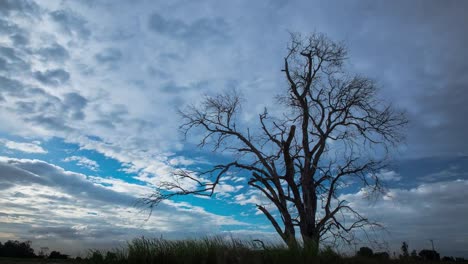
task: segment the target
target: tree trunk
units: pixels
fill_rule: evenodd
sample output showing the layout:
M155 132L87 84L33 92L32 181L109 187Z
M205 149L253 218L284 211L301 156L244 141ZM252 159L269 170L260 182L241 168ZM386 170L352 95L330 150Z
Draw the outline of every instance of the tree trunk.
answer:
M299 246L299 245L295 236L296 235L290 234L288 233L290 232L286 232L284 238L283 238L285 243L287 244L288 248L294 250L298 248Z
M304 249L307 253L316 254L318 253L319 247L319 236L317 232L310 232L312 233L302 234L302 236L304 245Z

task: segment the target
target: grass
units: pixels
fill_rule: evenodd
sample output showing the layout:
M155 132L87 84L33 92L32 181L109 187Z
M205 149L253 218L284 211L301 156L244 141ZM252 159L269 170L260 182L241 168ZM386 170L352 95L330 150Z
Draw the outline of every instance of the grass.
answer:
M398 260L371 258L347 257L340 256L330 248L326 248L318 252L306 252L299 250L289 250L283 246L271 244L263 246L260 250L255 242L247 242L234 239L226 240L220 237L210 238L187 240L173 240L139 238L131 241L126 247L109 252L92 251L88 259L90 264L207 264L274 264L293 263L297 264L308 263L320 263L324 264L333 263L354 264L361 263L365 264L378 263L403 263L407 264L416 263L430 263L411 259Z
M167 240L160 238L149 239L143 237L132 240L124 247L107 252L91 250L86 260L71 260L15 259L0 258L0 264L36 264L40 263L57 264L79 263L86 264L265 264L296 263L294 264L313 263L326 264L330 263L355 264L361 263L365 264L378 263L398 264L431 263L413 259L397 260L373 258L344 257L334 252L332 248L325 248L318 252L305 252L301 250L289 250L283 246L274 244L260 245L254 242L249 242L233 239L227 240L221 237L185 240Z

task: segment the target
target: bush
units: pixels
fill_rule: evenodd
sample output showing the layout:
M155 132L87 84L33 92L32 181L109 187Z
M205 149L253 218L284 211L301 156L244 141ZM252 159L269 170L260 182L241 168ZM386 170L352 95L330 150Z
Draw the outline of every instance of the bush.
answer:
M68 255L64 254L59 253L61 252L56 251L52 251L49 255L48 259L68 259Z
M386 252L376 252L375 254L374 252L374 257L378 259L385 260L386 260L390 259L390 255Z
M419 256L424 260L440 261L440 254L433 250L430 250L424 249L419 252Z
M357 253L357 256L362 257L372 257L373 255L373 250L367 247L361 247Z

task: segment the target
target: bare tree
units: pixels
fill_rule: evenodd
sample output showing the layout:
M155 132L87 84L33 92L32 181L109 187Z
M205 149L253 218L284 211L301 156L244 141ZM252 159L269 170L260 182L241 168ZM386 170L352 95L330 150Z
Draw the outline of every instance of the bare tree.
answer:
M237 115L240 110L241 98L235 91L205 98L202 104L190 106L180 112L184 121L180 129L186 134L195 129L203 132L199 147L213 146L214 151L230 152L233 158L232 162L215 166L210 171L198 172L180 170L174 174L174 181L162 183L160 190L144 201L152 208L162 200L179 195L212 195L216 187L229 171L240 170L248 179L247 184L266 197L274 205L274 209L258 203L257 208L264 214L284 241L290 247L297 247L301 237L304 247L317 248L321 240L331 238L342 238L349 242L351 238L346 234L371 222L352 208L347 201L341 199L342 189L349 185L358 183L370 190L378 190L380 185L376 174L385 166L385 155L372 154L381 152L388 153L389 148L402 140L401 130L407 122L404 115L377 98L377 88L373 81L361 75L352 76L345 73L343 63L347 60L344 45L333 42L323 35L314 34L307 38L293 34L284 63L284 73L288 89L278 100L285 110L283 116L271 116L267 110L259 114L257 130L252 130L239 123ZM192 181L194 185L190 189L180 182Z

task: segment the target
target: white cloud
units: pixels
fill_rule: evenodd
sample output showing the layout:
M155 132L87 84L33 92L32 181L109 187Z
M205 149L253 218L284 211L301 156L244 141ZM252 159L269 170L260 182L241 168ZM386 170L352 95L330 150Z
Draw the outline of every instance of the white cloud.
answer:
M387 234L386 239L396 252L402 241L407 241L412 249L418 249L429 248L428 239L435 239L438 251L445 255L467 256L468 241L464 239L467 235L465 227L468 216L467 192L468 186L468 180L455 180L438 182L427 184L422 184L412 188L392 188L384 195L376 200L369 201L364 190L351 194L343 195L339 197L348 201L352 207L370 219L383 223L388 233L380 233L379 237Z
M0 205L0 237L19 239L32 239L36 245L45 245L68 253L77 254L76 250L84 250L88 248L111 247L140 235L153 236L160 234L170 238L207 235L220 233L222 227L250 227L247 223L239 221L230 216L224 216L209 212L205 208L184 202L164 201L157 207L149 219L148 212L133 206L139 197L146 195L152 189L146 186L128 183L118 179L93 177L64 170L57 166L38 160L0 157Z
M90 169L94 171L96 171L99 169L99 165L97 162L86 157L78 156L72 156L65 158L63 161L67 162L76 161L77 165L85 167Z
M381 170L380 172L375 175L379 180L386 181L399 181L401 180L401 176L396 172L392 170Z
M0 143L3 143L6 147L10 149L28 153L31 153L44 154L48 152L40 146L40 142L38 141L34 141L30 143L22 142L18 142L7 140L0 140Z

